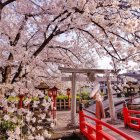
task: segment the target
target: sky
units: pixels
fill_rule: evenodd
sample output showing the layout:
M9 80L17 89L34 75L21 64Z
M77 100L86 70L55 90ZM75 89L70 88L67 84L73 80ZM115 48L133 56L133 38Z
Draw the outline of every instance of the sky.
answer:
M109 57L104 57L103 59L99 59L98 62L98 68L103 69L112 69L114 68L110 65L110 61L111 61ZM133 62L134 61L129 61L128 63L129 67L129 71L130 70L134 71L133 70L135 71L136 69L133 67L137 66L137 63ZM126 70L121 70L120 73L120 74L125 73L128 71ZM121 67L119 68L121 69Z
M110 63L110 58L106 57L102 58L104 59L99 59L98 62L99 68L104 69L112 69L112 66L108 63Z

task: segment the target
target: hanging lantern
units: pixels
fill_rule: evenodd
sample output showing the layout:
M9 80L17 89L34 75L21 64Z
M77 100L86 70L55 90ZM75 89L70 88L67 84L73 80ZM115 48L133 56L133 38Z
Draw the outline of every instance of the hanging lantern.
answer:
M51 97L52 97L52 91L51 87L48 91L48 96Z

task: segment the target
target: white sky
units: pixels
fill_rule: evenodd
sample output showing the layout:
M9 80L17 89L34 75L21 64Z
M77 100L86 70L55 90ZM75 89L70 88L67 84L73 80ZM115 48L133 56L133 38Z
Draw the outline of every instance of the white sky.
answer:
M110 63L110 58L106 57L102 58L104 59L100 59L99 58L98 63L99 68L104 69L112 69L112 66L108 63Z

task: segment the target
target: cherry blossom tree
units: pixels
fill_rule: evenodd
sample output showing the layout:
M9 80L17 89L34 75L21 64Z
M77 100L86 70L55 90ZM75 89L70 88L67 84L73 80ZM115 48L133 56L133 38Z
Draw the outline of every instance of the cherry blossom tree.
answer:
M138 57L139 53L138 49L139 45L139 31L138 27L139 23L139 13L138 8L136 5L137 1L134 3L114 0L110 1L89 1L91 0L75 1L70 0L68 1L57 0L51 1L21 1L23 0L15 1L11 0L7 1L1 1L2 8L1 17L1 35L3 39L5 39L9 46L10 50L14 51L14 47L17 54L17 47L20 48L19 51L23 50L24 54L23 53L22 58L27 56L29 61L34 59L39 56L43 53L49 48L53 48L53 50L59 49L62 51L73 52L71 54L79 59L80 56L74 54L75 48L80 52L81 48L76 47L77 39L81 37L87 39L86 43L87 43L89 47L96 49L100 55L109 54L113 58L118 61L125 61L130 58ZM63 33L67 34L65 41L59 41ZM24 65L22 60L19 63L19 70ZM18 70L18 73L12 80L13 83L20 73ZM72 40L70 41L67 40L68 36L71 36ZM68 49L69 44L73 44L75 47L69 47ZM10 51L12 55L15 53ZM60 36L58 41L57 36ZM51 62L54 60L50 58Z
M2 91L11 94L14 92L17 96L20 93L25 93L24 88L28 89L28 95L34 96L36 92L34 88L43 78L49 85L56 84L59 80L60 72L56 70L58 66L74 67L76 68L95 67L97 64L97 56L101 58L104 56L110 57L112 61L112 65L117 69L120 65L126 66L128 61L132 60L139 63L140 50L140 26L139 20L140 16L139 5L139 0L131 1L119 0L52 0L0 0L0 56L1 60L0 60L2 80L1 88L8 91ZM26 113L27 117L32 115ZM39 135L35 137L38 139Z

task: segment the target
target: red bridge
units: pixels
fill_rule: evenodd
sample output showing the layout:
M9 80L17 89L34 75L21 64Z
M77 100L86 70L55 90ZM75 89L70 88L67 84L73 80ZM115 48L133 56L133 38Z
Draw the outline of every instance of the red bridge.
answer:
M118 134L119 136L120 137L126 140L135 140L135 138L134 138L128 134L127 134L116 128L110 125L109 124L97 119L90 116L86 114L85 108L80 107L79 118L80 132L89 140L117 140L117 138L112 136L113 135L108 134L107 132L103 130L103 126L104 127L108 129L114 133ZM140 111L130 110L129 110L125 105L123 109L124 117L124 122L125 126L128 126L137 130L140 130L140 118L134 117L133 117L129 114L140 114ZM135 124L131 122L132 120L136 122Z
M133 110L129 110L126 106L125 104L123 108L124 119L124 123L125 127L129 127L135 129L135 130L139 130L140 132L140 118L137 117L138 114L140 117L140 111Z

